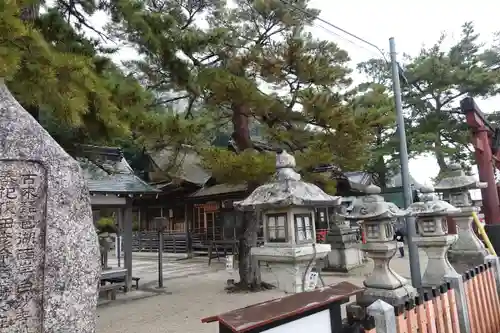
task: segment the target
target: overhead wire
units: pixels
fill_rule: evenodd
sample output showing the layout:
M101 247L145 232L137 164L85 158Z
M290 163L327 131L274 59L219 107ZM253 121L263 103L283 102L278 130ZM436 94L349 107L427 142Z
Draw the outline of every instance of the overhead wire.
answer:
M372 47L378 51L386 62L390 63L389 62L384 51L379 47L375 44L344 29L322 18L317 15L313 15L308 12L304 9L296 5L288 0L279 0L283 3L287 5L293 9L302 13L316 20L349 36L363 43ZM336 35L340 37L338 34L334 33Z
M386 53L379 47L375 44L365 39L322 18L317 15L313 15L302 8L293 3L289 0L280 0L281 2L295 10L316 20L353 38L358 41L370 46L381 54L383 60L388 64L391 62L387 59ZM356 46L368 51L367 48L352 41L339 34L332 31L316 23L315 25L332 34ZM400 79L402 79L406 85L409 85L409 82L401 65L397 63L399 71Z

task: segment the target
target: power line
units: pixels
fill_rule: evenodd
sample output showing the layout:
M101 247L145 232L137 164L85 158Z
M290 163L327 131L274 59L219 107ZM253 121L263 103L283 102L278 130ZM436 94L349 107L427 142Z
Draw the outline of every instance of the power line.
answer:
M327 25L369 46L370 46L379 52L383 59L388 65L390 62L387 58L383 50L375 44L344 29L322 18L317 15L313 15L309 13L304 9L294 4L288 0L280 0L281 2L295 10L301 12L301 13L313 18L318 21ZM353 41L346 38L318 24L317 26L330 33L342 39L366 50L368 49L360 45L355 44ZM404 85L411 86L405 74L405 71L397 61L397 67L398 65L400 79L406 84ZM412 84L413 88L417 87L413 84Z
M329 33L330 34L335 36L353 45L366 51L370 53L375 54L378 56L378 52L370 48L364 46L335 32L317 23L314 25Z
M280 1L294 9L325 24L343 33L356 39L357 40L362 42L376 49L382 56L384 60L388 63L389 62L383 50L373 43L370 42L365 39L354 34L318 16L312 15L302 8L292 3L288 0L280 0Z

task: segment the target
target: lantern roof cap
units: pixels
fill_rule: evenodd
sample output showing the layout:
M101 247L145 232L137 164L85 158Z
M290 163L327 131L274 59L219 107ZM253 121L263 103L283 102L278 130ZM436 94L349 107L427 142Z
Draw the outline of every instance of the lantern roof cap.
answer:
M234 202L234 206L239 210L267 209L294 206L329 206L340 205L341 201L341 197L337 196L332 196L326 193L317 186L313 184L302 181L300 175L295 170L296 165L295 158L284 150L276 153L276 172L273 181L258 187L245 199L241 201Z
M357 220L362 220L379 219L400 217L407 215L406 211L400 209L393 202L386 202L382 196L380 195L381 191L380 187L373 185L367 187L366 191L369 195L357 199L354 201L350 215L346 215L346 219Z
M464 171L459 164L452 164L448 167L448 171L446 177L442 178L435 186L435 191L439 192L443 192L460 190L479 189L487 187L487 183L484 183L477 180L476 177L470 175L466 175Z
M449 203L445 201L439 199L437 195L436 195L432 186L425 186L421 188L422 195L421 197L422 201L411 204L406 211L413 216L445 216L451 213L459 212L461 210L455 207Z

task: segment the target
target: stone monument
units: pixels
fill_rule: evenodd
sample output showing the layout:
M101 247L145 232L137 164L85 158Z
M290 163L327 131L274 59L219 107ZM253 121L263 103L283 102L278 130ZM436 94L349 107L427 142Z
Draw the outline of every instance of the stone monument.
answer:
M251 255L260 261L268 264L278 280L278 288L288 293L302 292L310 289L306 281L316 261L326 256L331 249L329 244L316 244L315 219L315 207L340 205L340 197L330 196L315 185L301 181L301 177L295 170L295 158L285 151L277 153L276 160L276 173L274 181L263 185L254 190L247 199L233 203L235 207L242 210L260 210L263 220L264 246L251 248Z
M331 244L331 251L325 259L324 268L325 271L348 272L355 268L362 266L364 263L364 256L360 248L361 241L360 237L359 226L353 226L345 219L346 209L344 206L340 206L338 211L337 211L332 215L329 229L326 238L326 243Z
M466 175L459 165L450 165L450 174L435 185L435 191L443 193L444 199L448 201L454 206L460 209L461 211L449 214L456 222L458 239L451 247L448 253L448 259L458 273L462 274L467 270L484 263L485 258L488 254L486 249L474 232L472 228L473 219L472 212L477 212L478 208L474 207L468 190L484 188L488 184L477 181L475 177Z
M0 245L0 286L1 290L0 311L0 332L75 333L94 333L96 329L96 309L100 271L100 257L98 239L93 223L89 195L79 164L64 151L37 122L33 117L18 104L2 81L0 85Z
M451 265L447 257L447 252L450 246L457 240L458 236L454 234L448 234L448 224L446 218L449 214L460 212L459 209L444 201L438 199L436 195L433 193L434 189L430 187L426 187L421 189L422 194L421 199L423 201L413 203L407 210L411 215L416 216L416 222L418 226L419 237L413 238L418 247L423 249L426 253L428 258L427 266L422 278L422 288L429 289L441 285L447 281L445 277L449 274L457 274L455 270Z
M394 203L389 202L385 202L383 197L379 195L381 191L380 188L374 185L369 185L366 190L369 195L359 199L355 202L352 211L346 218L353 220L362 220L361 224L365 234L366 239L366 243L361 245L362 250L366 252L368 258L371 258L374 262L374 269L371 275L368 276L364 282L366 289L362 295L358 297L357 302L360 306L365 307L369 305L378 299L381 299L394 306L401 304L413 297L417 294L415 288L410 285L407 280L392 270L389 266L389 262L394 256L397 250L394 238L394 228L393 224L397 218L408 214L404 211L400 210Z

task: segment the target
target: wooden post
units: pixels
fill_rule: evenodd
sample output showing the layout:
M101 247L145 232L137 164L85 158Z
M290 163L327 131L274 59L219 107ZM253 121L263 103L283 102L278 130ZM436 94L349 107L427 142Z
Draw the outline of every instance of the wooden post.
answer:
M448 216L447 219L448 234L457 234L457 230L456 223L452 217Z
M132 202L131 198L126 198L126 205L123 209L123 225L124 231L123 235L124 259L124 265L127 270L126 283L126 289L127 291L131 290L132 280L132 226L133 222L132 215Z
M160 228L158 232L159 238L158 260L158 288L163 288L163 249L164 243L163 238L163 230Z
M123 209L119 207L117 214L117 218L118 226L116 242L115 246L116 250L117 262L118 267L121 267L121 252L123 251L122 247L123 227Z

